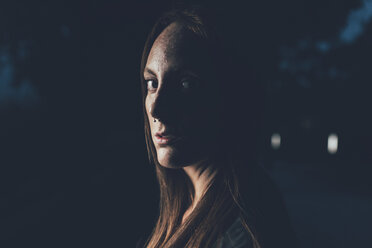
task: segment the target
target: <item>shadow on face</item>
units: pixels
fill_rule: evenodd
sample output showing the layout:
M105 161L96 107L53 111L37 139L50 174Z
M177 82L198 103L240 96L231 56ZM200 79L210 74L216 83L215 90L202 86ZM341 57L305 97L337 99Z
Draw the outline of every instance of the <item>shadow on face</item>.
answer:
M207 44L200 38L179 23L172 23L157 37L150 51L144 71L144 77L147 89L145 101L145 106L151 132L151 137L155 147L158 161L162 166L170 168L179 168L196 163L209 157L215 150L220 136L219 117L220 105L218 76L214 66L214 62L209 51Z

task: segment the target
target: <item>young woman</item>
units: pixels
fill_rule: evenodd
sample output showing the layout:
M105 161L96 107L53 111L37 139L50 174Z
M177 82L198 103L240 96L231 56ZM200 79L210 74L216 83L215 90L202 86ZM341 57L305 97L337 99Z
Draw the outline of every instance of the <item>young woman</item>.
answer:
M160 189L160 210L158 220L145 246L149 248L188 247L192 248L205 247L294 247L293 234L280 197L265 172L250 159L252 153L249 145L255 139L243 133L253 134L256 121L254 113L255 103L254 87L237 88L242 83L251 84L236 76L239 72L233 69L211 21L203 10L196 8L172 10L163 15L156 23L148 37L142 56L141 71L145 136L150 161L155 167ZM241 125L243 119L249 119L245 126ZM248 91L242 94L241 90Z

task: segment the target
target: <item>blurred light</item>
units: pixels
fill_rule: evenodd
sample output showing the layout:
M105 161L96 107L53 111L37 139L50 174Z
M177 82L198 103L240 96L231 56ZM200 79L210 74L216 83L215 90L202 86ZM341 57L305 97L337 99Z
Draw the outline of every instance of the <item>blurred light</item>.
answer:
M272 133L271 140L271 145L273 149L279 149L281 144L281 138L280 134L276 133L274 133L273 135Z
M338 136L335 134L330 134L328 137L328 152L331 154L335 154L337 152L338 148Z
M339 37L341 42L349 44L354 42L357 38L363 34L365 27L369 22L372 18L372 0L363 0L363 4L360 8L356 9L352 9L349 14L346 25L342 30Z

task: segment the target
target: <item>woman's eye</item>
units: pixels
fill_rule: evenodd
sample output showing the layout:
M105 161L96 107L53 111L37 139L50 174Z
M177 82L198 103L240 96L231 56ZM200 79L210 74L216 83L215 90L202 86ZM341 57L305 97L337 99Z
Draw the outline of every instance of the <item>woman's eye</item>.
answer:
M191 87L191 83L188 81L183 81L182 83L182 87L186 89L189 89Z
M147 90L150 91L154 91L158 86L158 84L156 80L148 80L146 81L147 85Z
M187 91L192 90L196 88L198 84L196 80L194 79L189 79L185 80L182 80L181 83L183 89Z

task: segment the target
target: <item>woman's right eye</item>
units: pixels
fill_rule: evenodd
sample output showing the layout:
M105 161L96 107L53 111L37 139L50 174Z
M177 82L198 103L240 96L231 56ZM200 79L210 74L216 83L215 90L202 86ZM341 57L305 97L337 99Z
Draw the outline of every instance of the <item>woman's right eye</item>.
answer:
M147 88L148 91L153 91L157 89L158 85L157 81L155 80L146 80Z

